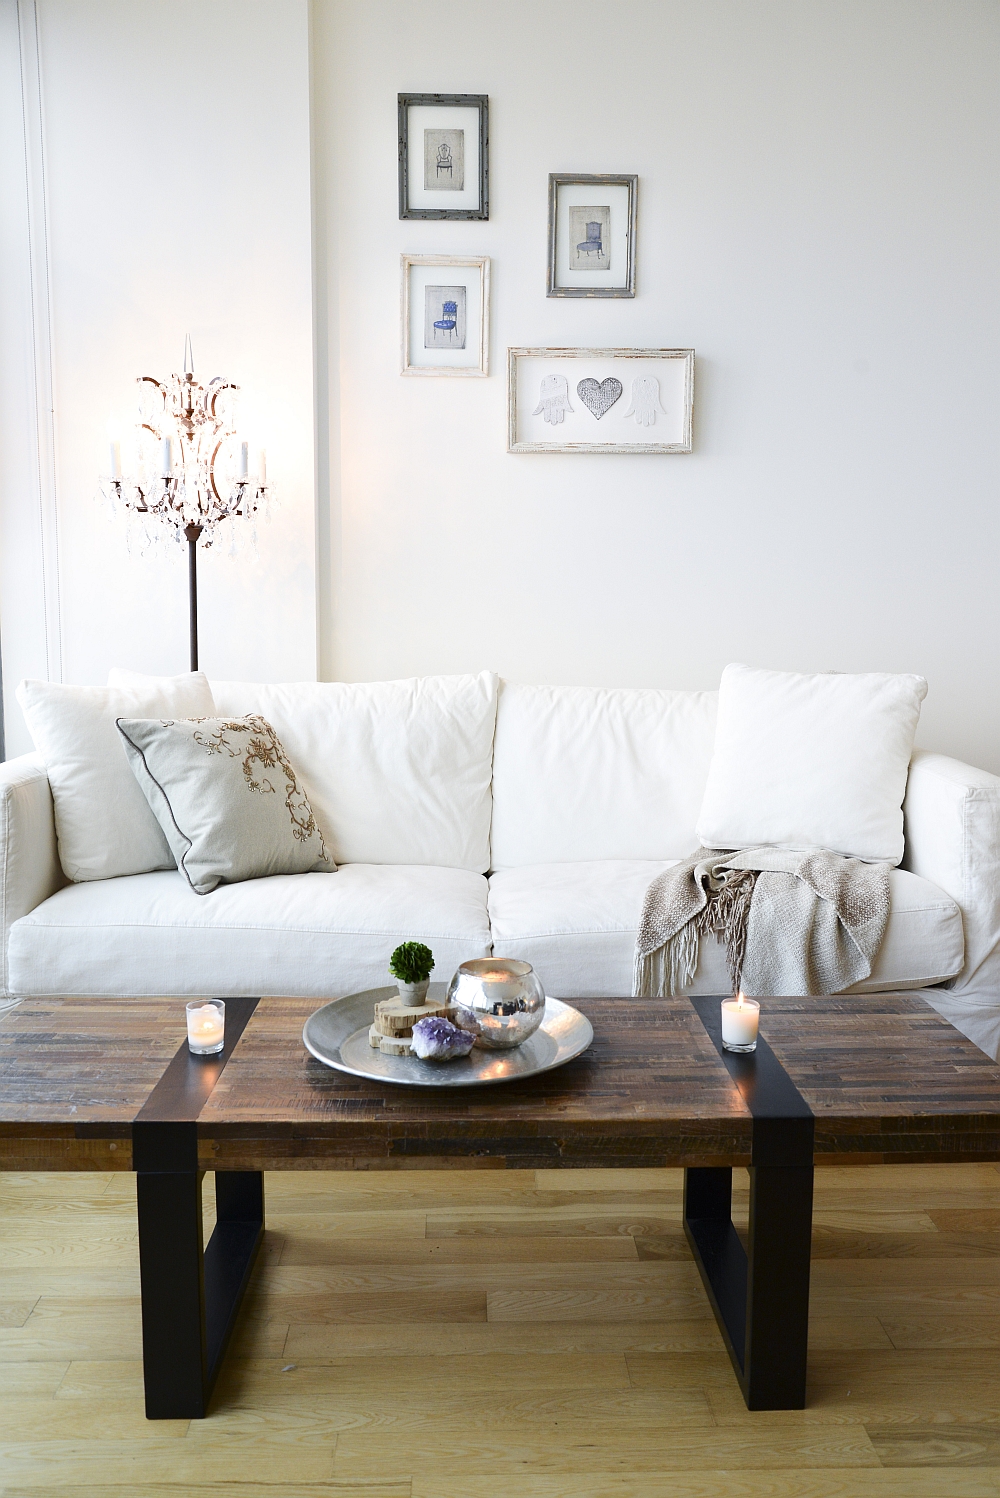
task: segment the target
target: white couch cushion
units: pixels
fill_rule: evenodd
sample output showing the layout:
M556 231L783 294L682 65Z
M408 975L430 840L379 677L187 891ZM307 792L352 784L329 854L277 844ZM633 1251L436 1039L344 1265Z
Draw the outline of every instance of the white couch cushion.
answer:
M795 849L817 847L869 861L900 862L904 851L902 805L911 750L927 682L915 675L777 672L730 664L723 672L719 696L718 727L697 833L704 847L734 849L766 844Z
M149 678L145 682L101 687L77 686L34 681L22 682L16 694L39 754L46 767L52 794L60 859L67 877L80 882L175 868L175 860L154 815L132 773L115 723L118 717L153 718L182 718L212 715L215 706L206 677L198 672L172 678Z
M605 859L680 859L699 844L694 828L713 749L717 693L526 686L505 682L501 686L494 753L492 867L497 870L526 865Z
M495 873L490 880L489 906L495 956L527 959L535 968L549 995L562 998L620 996L631 993L634 942L643 896L650 882L673 861L609 861L536 866ZM870 978L849 991L872 992L927 985L948 979L961 971L964 950L961 913L953 900L936 886L903 870L890 871L891 913L884 941ZM711 937L702 941L700 963L692 993L728 993L730 989L724 949Z
M223 714L259 713L271 723L302 780L335 862L435 865L484 873L489 867L492 750L496 716L497 676L484 671L478 675L444 676L362 684L332 683L265 684L213 682L217 710Z
M274 876L218 888L209 899L198 898L177 870L66 887L11 927L9 954L11 990L22 997L59 994L216 996L280 994L327 998L390 982L387 962L396 944L412 938L430 945L436 959L435 979L449 980L461 961L490 954L485 877L468 871L431 867L399 866L345 865L334 875L319 873Z

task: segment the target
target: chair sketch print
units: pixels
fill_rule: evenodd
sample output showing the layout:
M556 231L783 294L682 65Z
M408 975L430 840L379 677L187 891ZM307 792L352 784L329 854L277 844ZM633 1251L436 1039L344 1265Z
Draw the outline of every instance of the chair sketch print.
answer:
M453 175L453 163L451 146L446 142L442 142L437 146L436 165L436 174L438 178L444 170L451 176Z
M433 327L437 330L448 333L450 340L455 331L457 324L457 303L453 300L445 300L442 305L442 317L433 323Z
M586 225L586 240L578 243L576 247L578 253L585 253L589 254L596 253L599 257L603 252L601 222L588 221Z

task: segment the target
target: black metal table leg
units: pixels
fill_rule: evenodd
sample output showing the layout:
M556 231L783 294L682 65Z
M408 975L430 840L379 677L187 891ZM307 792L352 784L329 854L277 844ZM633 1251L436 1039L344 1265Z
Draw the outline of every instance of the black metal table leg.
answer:
M685 1171L684 1225L686 1234L749 1409L794 1409L805 1405L813 1177L813 1115L762 1038L754 1055L736 1055L722 1050L718 998L692 1000L752 1114L751 1185L747 1252L731 1222L732 1171L727 1168L691 1168Z
M193 1057L183 1045L132 1125L133 1166L136 1171L146 1413L150 1419L203 1417L263 1238L264 1214L263 1175L259 1172L217 1172L216 1178L217 1223L207 1247L203 1243L202 1172L198 1167L197 1118L256 1004L257 1000L227 1000L225 1051L217 1057Z
M140 1171L137 1180L141 1297L146 1415L150 1419L203 1417L263 1238L263 1176L260 1172L217 1173L216 1178L218 1221L207 1247L203 1247L201 1171Z

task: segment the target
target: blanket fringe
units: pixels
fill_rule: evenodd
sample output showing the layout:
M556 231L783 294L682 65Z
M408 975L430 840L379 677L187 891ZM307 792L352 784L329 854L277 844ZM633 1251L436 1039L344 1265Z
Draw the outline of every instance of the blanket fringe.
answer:
M633 972L633 994L646 997L664 997L684 993L693 985L699 962L701 936L711 933L725 946L727 963L734 993L739 990L746 951L746 939L749 911L757 876L756 871L732 871L710 894L705 908L658 948L648 953L636 953Z
M652 952L634 957L633 992L636 996L652 997L665 997L684 992L693 984L698 964L700 940L695 924L691 920L677 934Z

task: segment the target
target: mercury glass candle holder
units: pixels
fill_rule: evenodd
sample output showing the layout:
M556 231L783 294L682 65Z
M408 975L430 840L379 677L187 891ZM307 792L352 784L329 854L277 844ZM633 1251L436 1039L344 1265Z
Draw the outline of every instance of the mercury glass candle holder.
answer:
M453 977L447 993L447 1003L471 1013L477 1025L477 1044L488 1049L507 1049L521 1044L541 1025L545 1009L545 993L530 963L514 959L488 958L463 962Z

